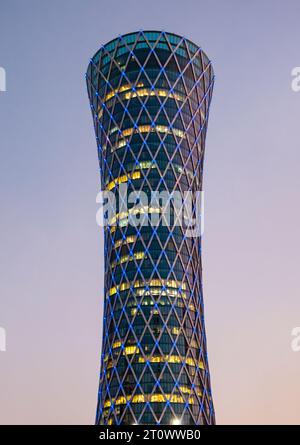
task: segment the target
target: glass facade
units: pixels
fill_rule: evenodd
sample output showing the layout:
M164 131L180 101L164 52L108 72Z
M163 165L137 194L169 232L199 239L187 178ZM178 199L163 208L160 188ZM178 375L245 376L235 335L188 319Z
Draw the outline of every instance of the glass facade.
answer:
M129 212L118 213L105 230L105 275L103 339L96 424L170 424L180 422L187 425L214 424L215 420L210 384L204 321L201 258L201 237L186 237L183 227L175 224L135 227L127 223ZM181 192L202 190L203 163L206 131L214 78L212 66L204 52L190 41L174 34L152 31L140 31L119 37L101 47L91 60L86 74L98 149L102 189L116 193L121 184L126 184L129 191L142 191L149 195L152 191ZM160 213L158 208L146 206L144 214Z

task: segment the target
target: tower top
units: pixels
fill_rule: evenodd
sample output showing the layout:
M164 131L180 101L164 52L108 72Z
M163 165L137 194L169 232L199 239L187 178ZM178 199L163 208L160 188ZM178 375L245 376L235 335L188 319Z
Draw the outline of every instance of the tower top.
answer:
M164 50L174 51L175 48L177 54L192 59L197 53L201 52L205 66L211 64L210 60L200 46L183 36L173 33L167 32L163 30L140 30L138 31L122 34L101 46L90 60L90 63L98 63L101 54L104 53L108 56L114 57L119 56L127 52L133 52L138 49L147 48L153 51Z

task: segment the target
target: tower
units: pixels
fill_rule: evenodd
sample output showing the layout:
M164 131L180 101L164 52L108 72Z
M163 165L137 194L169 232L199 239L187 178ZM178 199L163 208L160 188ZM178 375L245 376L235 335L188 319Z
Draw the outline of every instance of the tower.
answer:
M105 268L103 338L96 424L214 424L215 420L211 392L204 321L201 259L201 236L189 237L180 225L176 224L174 210L169 226L162 223L137 226L129 224L129 212L118 212L104 229ZM204 52L190 41L175 34L153 31L140 31L121 36L102 46L91 60L86 75L89 96L97 141L102 189L113 192L120 207L119 189L126 184L129 193L133 191L144 192L148 198L152 191L171 193L178 190L181 194L202 190L203 164L207 124L214 79L212 66ZM143 206L143 216L160 212L151 204Z

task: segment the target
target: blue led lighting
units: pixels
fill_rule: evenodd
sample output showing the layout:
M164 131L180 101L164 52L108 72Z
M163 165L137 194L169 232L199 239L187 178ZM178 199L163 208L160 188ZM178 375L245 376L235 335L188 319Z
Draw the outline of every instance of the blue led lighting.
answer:
M104 312L102 358L96 423L106 424L141 423L153 424L170 423L175 416L191 424L214 423L213 405L207 394L211 394L204 328L200 240L191 239L177 227L150 226L134 228L128 224L122 227L109 225L104 234L105 271ZM127 174L127 184L134 190L176 190L197 189L203 173L203 153L209 105L214 76L203 51L185 39L165 32L140 31L119 37L101 48L91 61L87 78L96 134L102 185ZM158 410L149 401L149 390L144 383L152 381L151 394L169 394L167 401L158 403ZM155 355L180 356L182 361L178 364L167 360L156 363L149 358ZM187 357L196 357L204 363L204 371L196 364L192 375ZM137 87L156 92L161 89L165 94L138 94L130 96L127 92L137 92ZM135 165L142 171L140 181L133 180L129 173L134 171ZM146 395L143 402L135 403L132 398L137 394ZM122 131L132 127L135 133L123 138ZM175 404L171 401L175 393L184 401ZM190 396L182 393L182 387L188 385L191 390ZM144 251L144 258L137 260L134 256L137 251ZM150 160L156 168L141 166ZM121 342L120 349L111 349L116 341ZM141 131L141 125L151 127L149 132ZM204 396L200 398L196 391L198 384ZM165 126L169 131L157 131L158 126ZM107 400L111 404L110 409L103 407ZM117 183L112 192L117 194L119 187ZM136 236L130 242L126 242L128 236ZM198 344L196 356L192 344ZM124 140L124 145L116 146L120 140ZM193 172L189 175L184 174L187 169ZM193 203L193 216L197 209ZM180 175L176 166L182 167ZM174 326L179 326L177 331L173 332ZM129 256L124 262L120 258ZM189 405L187 399L195 401ZM104 112L98 115L100 107ZM176 130L184 132L180 136ZM189 309L192 304L196 310ZM110 131L116 128L110 137Z

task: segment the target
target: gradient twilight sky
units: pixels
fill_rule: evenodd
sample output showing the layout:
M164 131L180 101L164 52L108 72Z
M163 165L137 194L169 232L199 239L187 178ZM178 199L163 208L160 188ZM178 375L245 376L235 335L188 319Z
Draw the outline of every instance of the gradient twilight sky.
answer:
M122 33L143 29L162 29L184 35L203 47L213 63L216 77L208 131L204 182L206 214L203 248L204 293L209 356L217 423L300 423L300 354L291 350L291 330L300 324L299 264L300 256L299 166L300 160L299 132L300 94L291 90L291 69L300 65L300 0L216 0L152 1L56 0L0 0L0 66L5 68L7 76L7 92L0 92L0 115L1 167L0 188L1 206L0 235L1 239L0 324L7 332L7 352L0 352L0 423L89 424L94 423L98 385L103 292L102 261L102 236L95 220L99 179L96 146L84 77L89 60L100 45Z

